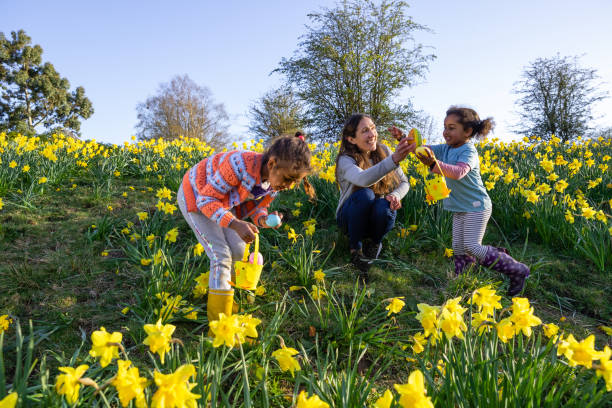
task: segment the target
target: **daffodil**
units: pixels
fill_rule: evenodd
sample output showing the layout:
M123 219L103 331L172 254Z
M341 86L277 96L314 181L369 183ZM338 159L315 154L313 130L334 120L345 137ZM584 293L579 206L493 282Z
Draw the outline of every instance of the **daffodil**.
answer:
M146 212L139 212L135 215L137 215L139 220L142 221L146 220L148 217L148 213Z
M327 295L324 289L321 288L315 285L312 285L311 290L312 288L311 295L314 300L319 300L325 296Z
M499 321L496 325L497 333L500 340L506 344L509 340L513 338L516 333L514 326L510 318L506 318Z
M172 243L176 242L176 241L178 234L178 227L175 227L167 232L164 239Z
M403 307L404 307L405 303L402 299L404 299L404 297L396 297L391 299L389 305L384 309L389 311L388 312L387 316L399 313Z
M595 338L594 335L590 335L585 339L579 342L574 342L570 343L568 348L570 352L568 357L568 362L570 366L582 365L588 368L592 368L592 361L600 358L600 353L594 349L594 342Z
M424 351L424 348L427 343L427 340L422 332L419 332L412 337L413 341L413 344L412 349L415 354L419 354Z
M537 316L533 315L534 309L531 307L527 298L522 298L516 297L512 299L513 303L513 313L509 318L514 325L516 333L522 331L525 336L530 337L532 330L530 328L542 324L542 322Z
M442 311L447 310L452 313L457 313L461 315L465 314L464 313L467 309L463 307L459 304L461 297L455 297L457 298L450 299L446 301L442 307Z
M81 384L80 379L90 366L86 365L81 365L76 368L68 367L59 367L58 370L65 374L57 375L56 386L55 385L56 391L59 395L64 395L68 404L73 404L78 401Z
M296 243L297 239L297 235L292 227L289 231L288 234L288 238L293 241L294 245Z
M0 408L14 408L16 405L18 400L18 396L17 392L12 392L9 394L1 400L0 401Z
M8 330L8 329L10 325L13 321L9 316L5 314L0 316L0 333L4 332L4 331Z
M92 343L92 347L89 353L92 357L99 357L101 367L106 367L113 359L118 358L118 350L121 345L122 337L122 333L118 332L108 333L104 327L101 327L99 331L94 331L91 336Z
M374 408L390 408L393 401L393 395L390 390L387 389L384 393L383 396L376 400L374 404Z
M148 345L151 352L159 355L161 363L163 364L165 355L171 348L170 341L171 343L173 331L177 328L173 325L169 324L164 325L160 318L155 325L151 324L145 324L144 327L147 337L143 342L143 344Z
M204 251L204 247L199 243L197 243L194 247L193 252L195 256L201 256Z
M500 309L503 307L499 301L501 300L501 296L497 295L495 290L490 286L492 285L488 285L475 290L470 300L479 307L479 311L487 315L492 315L496 309Z
M395 383L394 387L400 395L399 402L400 405L405 408L435 408L431 401L430 397L426 396L426 390L424 384L424 378L422 372L419 370L415 370L410 375L408 379L408 383L399 385Z
M425 303L421 303L417 305L419 312L415 317L421 324L424 330L425 337L429 337L429 336L437 331L438 327L438 314L440 310L440 306L431 306Z
M197 298L202 297L207 293L209 286L209 275L210 271L201 274L193 280L197 281L196 282L196 285L193 290L193 295Z
M552 323L542 325L544 333L547 338L550 338L557 335L559 328L556 324Z
M325 278L325 273L321 270L323 269L319 269L315 271L314 272L314 279L318 282L323 282Z
M282 371L290 371L293 377L296 370L301 370L299 363L293 356L294 356L300 353L296 349L288 347L283 347L271 353L273 357L277 360Z
M234 347L237 341L240 342L240 340L244 338L245 327L241 324L237 315L226 316L223 312L219 314L219 319L215 321L209 322L209 326L212 333L215 336L213 342L213 347L218 347L224 344L229 347Z
M238 315L238 322L244 329L244 333L243 331L244 336L255 338L258 337L258 333L256 327L258 325L261 323L261 320L254 317L250 314L246 315ZM244 339L241 339L241 342L244 342Z
M329 404L326 403L319 398L316 394L311 396L312 397L307 397L306 391L301 391L298 397L296 408L329 408Z
M439 325L440 328L445 334L448 339L452 339L453 337L457 337L463 340L463 331L467 331L467 327L464 322L463 318L461 314L457 312L451 312L447 309L443 309L441 313Z
M608 392L612 391L612 362L610 358L612 354L612 350L607 346L605 346L603 351L600 354L600 364L596 366L596 375L599 377L603 377L606 384L606 389Z
M453 249L447 248L445 248L444 255L445 257L449 257L449 258L453 256Z
M131 400L135 399L135 404L137 408L142 408L147 406L144 391L148 383L147 378L140 377L138 368L136 367L128 368L132 363L128 360L118 360L117 362L118 368L117 373L111 383L116 389L122 406L127 407Z
M185 364L177 369L174 373L168 374L163 374L158 371L154 371L154 380L158 388L151 400L151 408L167 408L171 407L198 408L197 400L202 396L190 392L198 384L189 382L189 378L195 378L196 374L195 367L191 364Z

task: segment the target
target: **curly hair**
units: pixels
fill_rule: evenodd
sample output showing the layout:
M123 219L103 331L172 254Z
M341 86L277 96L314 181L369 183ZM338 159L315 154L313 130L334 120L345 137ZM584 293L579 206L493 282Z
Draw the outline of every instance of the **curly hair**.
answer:
M388 156L386 151L379 142L375 150L368 155L363 152L355 145L348 141L348 137L355 137L357 130L359 124L363 118L371 118L370 116L359 113L353 115L346 120L341 135L342 138L336 162L336 180L337 178L337 166L339 158L343 155L347 155L355 160L358 166L364 170L380 162ZM370 187L376 195L385 195L392 191L399 183L399 179L394 170L386 175L379 181Z
M266 165L271 157L275 157L279 163L279 165L296 173L305 173L310 174L313 170L311 166L311 151L307 144L303 139L297 136L283 136L276 139L273 143L263 154L262 166ZM304 190L311 200L316 197L315 190L305 177L303 180Z
M459 119L458 121L462 126L464 130L473 129L470 137L485 138L492 129L494 128L495 124L492 117L489 117L484 120L480 120L478 113L473 109L465 107L451 106L446 112L446 116L454 115Z

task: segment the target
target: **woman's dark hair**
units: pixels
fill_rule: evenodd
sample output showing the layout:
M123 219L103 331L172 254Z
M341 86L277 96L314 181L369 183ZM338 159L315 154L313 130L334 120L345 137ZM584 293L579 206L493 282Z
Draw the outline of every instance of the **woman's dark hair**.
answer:
M360 113L351 115L345 122L341 135L341 141L336 163L336 180L337 178L337 171L339 158L343 155L347 155L355 160L358 167L366 169L378 163L388 156L386 151L378 141L376 150L370 153L369 155L363 152L355 145L348 141L348 137L355 137L358 130L358 126L363 118L371 118L370 116ZM394 170L386 175L379 181L370 188L378 195L384 195L392 191L399 183L399 178Z
M306 142L299 137L293 136L283 136L276 139L268 149L263 153L262 166L266 165L270 157L276 157L279 162L279 165L297 173L305 173L309 174L312 172L311 161L311 152ZM315 191L308 181L304 177L303 181L304 185L304 189L308 196L312 199L316 196Z
M452 106L446 111L446 116L455 115L459 120L462 125L464 130L472 129L471 137L485 138L492 129L494 128L495 124L492 117L487 118L484 120L480 120L479 116L475 110L466 107Z

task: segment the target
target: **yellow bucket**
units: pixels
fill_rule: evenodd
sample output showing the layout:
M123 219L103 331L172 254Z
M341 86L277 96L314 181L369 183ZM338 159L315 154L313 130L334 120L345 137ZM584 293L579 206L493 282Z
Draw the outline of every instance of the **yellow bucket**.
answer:
M259 238L258 234L255 234L254 254L249 261L249 255L250 243L246 245L242 261L235 262L234 269L236 280L236 287L248 290L255 290L257 286L263 268L263 264L259 265L258 263L259 243Z
M441 168L436 158L434 157L435 164L440 172L440 175L435 175L434 177L424 180L425 186L426 197L426 201L431 204L449 197L451 190L447 186L445 181L445 177Z

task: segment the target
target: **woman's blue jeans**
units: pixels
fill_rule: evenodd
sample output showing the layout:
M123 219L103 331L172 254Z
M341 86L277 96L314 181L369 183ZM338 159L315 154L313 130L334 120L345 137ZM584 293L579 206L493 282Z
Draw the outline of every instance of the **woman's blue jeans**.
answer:
M338 225L345 234L348 234L350 245L350 249L360 250L362 247L362 241L366 238L370 238L376 246L383 238L394 226L396 215L396 211L390 209L390 203L384 198L377 198L374 193L370 188L362 188L352 193L349 197L343 204L337 218Z

